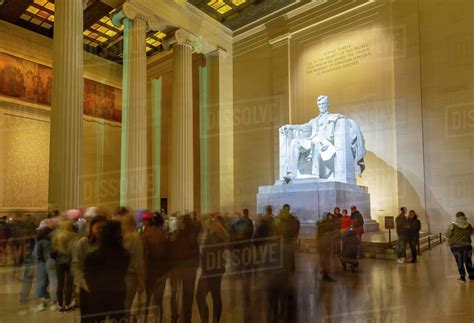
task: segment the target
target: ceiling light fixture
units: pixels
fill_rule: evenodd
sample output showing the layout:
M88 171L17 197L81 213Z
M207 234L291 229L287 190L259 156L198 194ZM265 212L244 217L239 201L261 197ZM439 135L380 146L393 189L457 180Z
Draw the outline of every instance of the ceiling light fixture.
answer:
M210 7L222 15L228 12L245 3L248 0L211 0L206 4Z

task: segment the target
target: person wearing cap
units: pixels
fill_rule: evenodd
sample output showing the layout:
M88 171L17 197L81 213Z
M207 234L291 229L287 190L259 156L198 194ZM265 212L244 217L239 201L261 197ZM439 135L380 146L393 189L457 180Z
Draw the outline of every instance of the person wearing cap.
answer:
M36 297L40 302L35 310L38 311L43 311L45 308L45 301L50 295L51 306L52 304L52 310L56 310L57 292L57 284L58 284L55 265L55 260L51 256L51 237L53 230L50 226L48 219L42 221L37 229L38 231L35 247L33 251L33 256L36 257L37 262L36 273L37 277L36 286ZM48 284L50 289L48 294Z
M146 229L154 225L154 214L150 212L147 211L140 214L139 217L141 224L138 230L139 233L142 234L144 233Z

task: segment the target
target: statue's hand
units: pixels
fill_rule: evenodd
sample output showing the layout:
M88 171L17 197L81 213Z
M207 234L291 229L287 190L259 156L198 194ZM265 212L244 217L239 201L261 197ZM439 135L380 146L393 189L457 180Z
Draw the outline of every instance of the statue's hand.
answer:
M295 126L293 125L286 125L281 127L280 126L280 130L279 128L281 134L287 134L289 130L294 130L295 128Z

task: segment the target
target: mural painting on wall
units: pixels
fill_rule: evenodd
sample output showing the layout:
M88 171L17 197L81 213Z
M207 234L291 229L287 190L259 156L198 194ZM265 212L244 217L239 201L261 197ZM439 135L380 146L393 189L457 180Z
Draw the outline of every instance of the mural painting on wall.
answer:
M119 122L121 121L121 90L107 85L86 79L85 78L84 87L84 114L96 117ZM116 108L120 106L120 110Z
M6 96L29 102L41 104L51 106L52 77L52 68L0 52L0 95ZM114 87L86 79L84 79L84 114L95 117L120 122L121 120L121 90Z

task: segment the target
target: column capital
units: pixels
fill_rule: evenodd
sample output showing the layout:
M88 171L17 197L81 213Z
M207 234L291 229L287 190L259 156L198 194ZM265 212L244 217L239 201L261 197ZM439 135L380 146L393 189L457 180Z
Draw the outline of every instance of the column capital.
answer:
M144 8L140 5L133 2L127 1L122 5L122 10L113 16L112 19L113 24L117 27L123 25L123 20L125 19L134 20L138 19L144 21L147 25L148 29L155 31L164 30L167 26L163 23L161 23L157 17L151 14Z
M203 40L199 37L192 34L183 29L177 29L172 36L164 40L163 47L168 50L175 45L182 45L189 46L194 52L198 53L202 52L203 48Z

